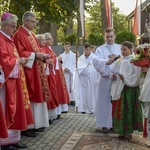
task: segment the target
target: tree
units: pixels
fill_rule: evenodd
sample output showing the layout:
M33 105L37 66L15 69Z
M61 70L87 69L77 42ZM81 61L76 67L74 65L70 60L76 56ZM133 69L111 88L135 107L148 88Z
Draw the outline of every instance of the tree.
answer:
M88 9L87 11L89 14L89 18L88 16L86 23L87 21L87 29L85 30L89 30L86 32L91 33L91 32L94 33L102 33L103 31L102 23L104 20L102 18L101 8L101 4L98 0L93 4L95 5L91 5ZM126 16L120 13L120 12L119 8L114 7L114 3L112 3L112 8L113 18L114 30L115 28L116 32L121 31L127 29L127 23Z
M127 31L128 30L124 30L119 32L116 34L116 41L115 39L116 43L122 44L121 43L125 41L129 41L133 43L135 43L136 37L133 32Z

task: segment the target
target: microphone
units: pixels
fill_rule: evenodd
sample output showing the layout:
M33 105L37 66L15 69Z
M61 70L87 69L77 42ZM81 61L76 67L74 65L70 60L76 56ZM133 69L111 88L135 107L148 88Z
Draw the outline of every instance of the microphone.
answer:
M114 60L115 61L120 58L122 57L119 55L115 57Z

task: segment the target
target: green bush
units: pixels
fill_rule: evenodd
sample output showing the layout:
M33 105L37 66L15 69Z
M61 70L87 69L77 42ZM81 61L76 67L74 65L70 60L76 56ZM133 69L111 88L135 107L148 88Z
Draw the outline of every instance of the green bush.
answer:
M71 45L75 45L76 44L76 40L77 38L76 34L69 34L71 35L67 35L64 39L64 42L67 42L65 41L70 42Z
M100 45L104 44L104 41L103 36L96 33L90 33L88 36L87 42L91 44L92 45Z
M116 34L116 38L115 42L118 44L120 44L124 41L129 41L133 43L135 43L136 38L134 34L132 32L128 31L121 31L117 33Z

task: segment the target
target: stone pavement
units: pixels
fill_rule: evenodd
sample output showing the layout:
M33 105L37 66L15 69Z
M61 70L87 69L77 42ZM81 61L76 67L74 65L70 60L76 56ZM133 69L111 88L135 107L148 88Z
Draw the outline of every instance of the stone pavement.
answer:
M21 142L27 144L28 146L28 150L60 150L63 145L62 144L63 141L71 134L75 132L92 133L97 133L97 131L95 125L95 116L91 114L90 115L88 114L75 113L75 110L73 106L69 106L69 112L67 113L62 114L60 119L56 120L54 120L52 124L47 128L46 128L44 132L36 132L37 134L38 135L34 138L22 136ZM115 133L110 133L113 134ZM70 150L72 149L67 149Z

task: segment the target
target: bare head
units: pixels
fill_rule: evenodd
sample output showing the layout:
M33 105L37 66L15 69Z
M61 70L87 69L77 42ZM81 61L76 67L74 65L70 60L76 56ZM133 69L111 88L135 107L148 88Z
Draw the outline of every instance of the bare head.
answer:
M113 28L106 28L104 31L104 39L107 45L108 44L113 44L115 41L116 36L115 31Z
M88 57L91 53L90 44L89 43L85 43L84 47L84 51L85 57Z
M65 42L64 47L65 51L68 53L70 50L70 43L69 42Z
M33 30L36 26L36 16L33 12L29 11L28 11L24 13L22 17L23 26L29 30Z
M45 38L43 34L39 34L35 36L37 37L36 38L40 46L40 47L44 47L46 42Z
M123 41L125 42L121 43L121 52L124 57L130 55L132 52L133 44L132 43L128 41Z
M1 30L8 35L12 36L16 30L17 26L17 22L18 18L15 14L12 14L8 12L4 13L1 17Z
M91 45L90 49L91 47L91 52L94 53L95 53L96 47L97 46Z
M45 38L46 42L46 46L52 46L53 44L53 39L51 35L52 34L48 32L43 34Z

